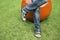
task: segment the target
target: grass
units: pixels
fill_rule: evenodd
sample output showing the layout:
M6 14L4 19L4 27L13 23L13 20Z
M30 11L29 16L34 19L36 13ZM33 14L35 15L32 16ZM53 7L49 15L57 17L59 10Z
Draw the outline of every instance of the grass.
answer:
M52 10L51 14L48 18L48 19L42 22L41 23L41 32L42 36L43 37L39 38L34 37L34 31L33 33L34 25L33 23L29 21L25 22L22 21L20 17L21 13L20 14L21 5L20 7L21 3L21 0L0 0L0 40L60 40L60 11L59 13L60 9L60 0L52 0Z

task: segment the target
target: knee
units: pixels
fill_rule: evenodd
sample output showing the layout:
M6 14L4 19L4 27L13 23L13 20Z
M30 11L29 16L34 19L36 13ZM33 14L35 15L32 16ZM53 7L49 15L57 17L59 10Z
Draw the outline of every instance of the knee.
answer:
M48 0L44 0L44 2L48 2Z

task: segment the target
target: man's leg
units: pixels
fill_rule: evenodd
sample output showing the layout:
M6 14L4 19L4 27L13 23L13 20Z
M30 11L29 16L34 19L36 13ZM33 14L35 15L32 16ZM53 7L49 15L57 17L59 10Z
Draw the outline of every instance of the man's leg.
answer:
M41 37L40 30L40 11L38 7L35 11L34 9L34 19L35 31L35 36L37 37Z
M48 1L46 0L35 0L35 1L28 5L23 8L22 9L22 18L25 22L26 19L25 14L30 11L34 10L42 5Z
M27 12L31 11L39 7L47 2L49 0L33 0L33 2L32 3L28 5L23 8L24 11Z

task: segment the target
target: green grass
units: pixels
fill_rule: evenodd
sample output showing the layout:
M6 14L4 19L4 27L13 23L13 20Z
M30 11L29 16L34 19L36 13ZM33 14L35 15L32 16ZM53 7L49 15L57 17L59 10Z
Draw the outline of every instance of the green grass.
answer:
M43 37L39 38L34 37L34 31L33 33L34 25L33 23L29 21L25 22L22 21L20 15L21 15L20 11L21 7L20 4L21 6L21 0L0 0L0 40L60 40L60 0L52 0L52 10L51 14L48 18L48 19L42 22L41 23L41 32L42 36Z

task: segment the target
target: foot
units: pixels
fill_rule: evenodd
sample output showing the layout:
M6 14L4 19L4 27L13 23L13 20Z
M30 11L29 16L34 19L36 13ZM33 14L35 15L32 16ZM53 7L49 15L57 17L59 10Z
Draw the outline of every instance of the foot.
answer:
M22 10L22 20L25 21L26 21L26 16L25 13L26 15L25 11Z
M36 32L35 35L35 37L40 38L38 37L42 37L41 36L40 32Z

